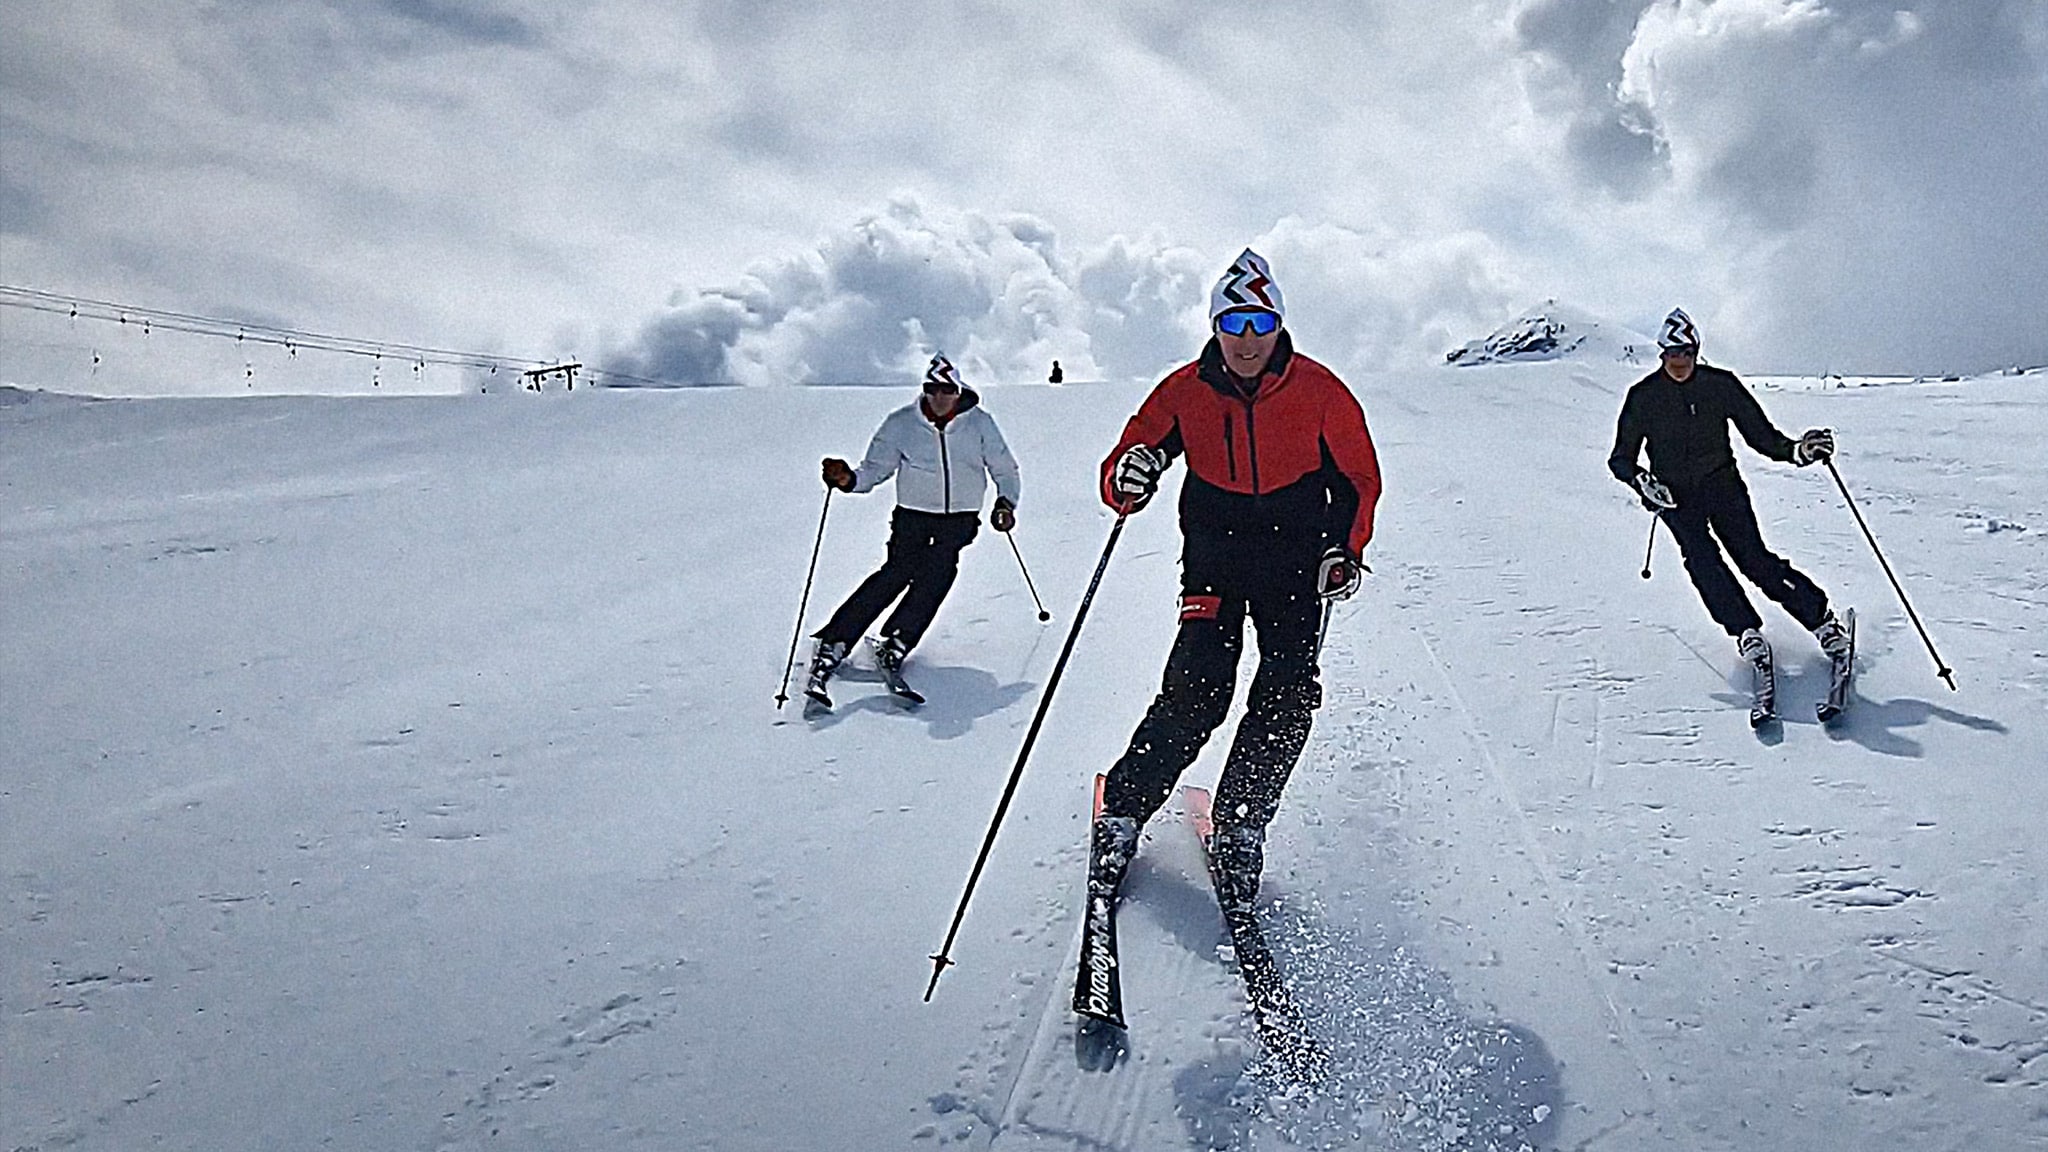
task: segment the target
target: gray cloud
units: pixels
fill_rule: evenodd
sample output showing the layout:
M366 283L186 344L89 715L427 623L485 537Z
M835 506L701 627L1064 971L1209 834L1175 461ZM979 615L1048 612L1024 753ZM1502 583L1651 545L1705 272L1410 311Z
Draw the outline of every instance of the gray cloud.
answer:
M426 29L464 43L524 46L534 43L537 37L533 28L515 15L490 10L487 5L469 2L457 3L446 0L378 0L378 7Z
M1583 189L1637 203L1662 234L1642 254L1655 291L1691 301L1725 340L1723 351L1784 367L1825 365L1852 371L1974 369L2048 355L2048 229L2035 174L2048 166L2048 6L2021 0L1902 4L1891 0L1526 0L1510 21L1532 104L1565 123L1564 154Z
M1516 10L1511 21L1519 46L1540 66L1538 84L1559 106L1569 125L1566 138L1568 154L1583 172L1610 191L1631 198L1641 195L1666 171L1664 151L1643 107L1619 97L1623 54L1634 39L1637 22L1648 5L1642 0L1529 0Z
M0 172L0 233L28 233L42 227L49 215L49 207L40 194L15 182Z
M1845 370L1875 371L1887 364L1974 370L2048 354L2039 317L2048 316L2048 219L2039 189L2039 172L2048 171L2048 59L2042 52L2043 7L2014 0L1928 4L1904 10L1891 3L1840 0L1825 6L1777 0L1746 0L1738 4L1661 3L1648 7L1625 56L1620 95L1650 112L1672 158L1670 197L1728 225L1714 240L1720 274L1714 318L1736 333L1739 350L1784 365L1815 360Z
M1193 254L1123 237L1068 258L1051 226L1027 215L992 216L927 207L914 197L900 196L886 208L826 237L812 251L756 264L736 284L681 294L605 364L614 371L681 384L716 382L767 383L868 382L916 378L930 355L944 351L973 383L1042 379L1052 359L1061 359L1069 380L1128 379L1155 373L1185 352L1206 285L1196 285Z

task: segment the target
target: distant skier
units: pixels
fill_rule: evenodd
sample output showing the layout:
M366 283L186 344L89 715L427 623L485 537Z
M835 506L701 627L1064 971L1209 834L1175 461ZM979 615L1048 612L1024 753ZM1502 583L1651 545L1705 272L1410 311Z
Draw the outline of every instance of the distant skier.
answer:
M858 469L835 457L822 460L823 482L847 493L867 492L894 475L897 506L892 515L886 562L860 585L818 632L805 692L821 706L830 707L827 684L856 641L890 603L902 597L872 644L874 658L898 695L907 695L901 676L903 661L923 636L957 576L959 554L977 533L988 480L993 480L997 493L990 519L991 526L1005 534L1013 528L1020 491L1020 470L996 423L945 356L933 356L925 376L920 399L889 414L877 430Z
M1058 359L1052 361L1050 372L1048 376L1048 382L1055 385L1063 383L1064 379L1064 373Z
M1699 361L1699 333L1683 309L1673 309L1660 331L1661 368L1631 386L1622 406L1609 467L1614 477L1636 490L1645 508L1662 517L1681 550L1686 569L1713 619L1735 638L1741 656L1769 675L1773 654L1762 633L1762 621L1723 560L1723 548L1743 575L1815 635L1823 651L1836 660L1849 653L1851 635L1829 606L1827 593L1764 544L1747 489L1739 473L1726 429L1731 421L1755 452L1802 467L1831 458L1835 445L1830 429L1809 429L1796 442L1779 431L1735 374ZM1760 719L1768 719L1770 702L1760 681ZM1647 442L1649 469L1637 462Z
M1178 777L1225 718L1231 701L1247 617L1255 626L1261 660L1214 798L1210 858L1219 898L1227 910L1249 908L1259 886L1265 834L1322 699L1317 664L1322 603L1355 592L1381 486L1375 450L1358 400L1329 368L1295 351L1284 321L1283 299L1265 260L1247 248L1211 291L1212 336L1196 361L1171 372L1148 396L1101 467L1101 499L1122 514L1145 507L1170 461L1185 453L1189 470L1179 501L1183 541L1179 625L1158 694L1107 778L1102 813L1091 828L1090 895L1114 901L1143 825L1163 804Z

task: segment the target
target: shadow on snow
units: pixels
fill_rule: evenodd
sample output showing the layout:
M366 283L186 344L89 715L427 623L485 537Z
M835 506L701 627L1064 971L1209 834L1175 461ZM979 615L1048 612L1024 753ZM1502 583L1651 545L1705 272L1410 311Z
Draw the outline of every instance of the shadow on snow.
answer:
M927 698L923 705L910 705L887 693L878 670L848 663L834 680L835 709L810 721L814 727L828 728L859 714L878 714L922 721L933 739L952 740L970 733L978 720L1004 710L1031 694L1037 684L1027 681L1000 684L993 674L977 668L912 663L908 670L912 685ZM855 696L851 690L854 684L873 684L874 691Z

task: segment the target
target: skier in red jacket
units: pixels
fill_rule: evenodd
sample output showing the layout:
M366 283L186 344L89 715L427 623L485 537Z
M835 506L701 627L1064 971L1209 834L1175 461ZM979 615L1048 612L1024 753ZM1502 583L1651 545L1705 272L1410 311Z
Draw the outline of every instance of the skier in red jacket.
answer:
M1163 804L1176 780L1227 715L1248 617L1255 626L1261 659L1215 797L1210 861L1224 905L1250 905L1262 870L1264 833L1304 745L1322 695L1317 666L1323 605L1356 591L1381 485L1374 447L1358 400L1330 369L1296 352L1284 323L1284 301L1264 259L1247 248L1215 286L1209 303L1214 333L1197 360L1169 374L1148 396L1101 467L1101 498L1125 515L1146 506L1166 465L1184 454L1189 470L1179 498L1183 546L1179 625L1159 693L1107 778L1102 814L1091 831L1090 890L1114 900L1144 822Z

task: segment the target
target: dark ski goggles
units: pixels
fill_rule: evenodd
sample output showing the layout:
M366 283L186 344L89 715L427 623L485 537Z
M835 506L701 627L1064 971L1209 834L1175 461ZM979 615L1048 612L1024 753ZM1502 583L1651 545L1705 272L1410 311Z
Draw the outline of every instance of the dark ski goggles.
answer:
M1663 359L1689 359L1696 358L1698 354L1698 348L1694 346L1678 346L1662 348L1661 355Z
M1259 336L1270 335L1280 327L1280 317L1270 311L1251 309L1223 313L1216 318L1215 322L1218 332L1234 336L1254 335Z
M923 390L926 394L941 395L949 395L958 394L960 390L957 385L948 382L928 381L923 383Z

